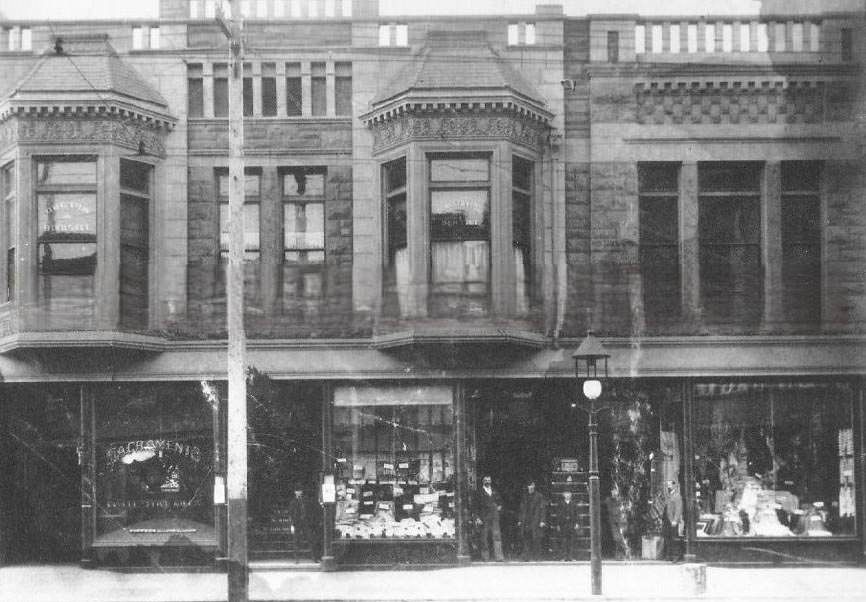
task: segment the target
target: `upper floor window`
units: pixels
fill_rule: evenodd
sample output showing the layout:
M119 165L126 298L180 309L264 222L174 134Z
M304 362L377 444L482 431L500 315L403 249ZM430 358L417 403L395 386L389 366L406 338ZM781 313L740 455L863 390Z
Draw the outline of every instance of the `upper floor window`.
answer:
M261 112L262 116L277 116L276 84L276 65L273 63L262 63L261 82Z
M853 30L850 28L841 28L840 33L841 61L849 62L853 60L853 48L854 44L853 35Z
M352 115L353 109L352 63L343 62L341 63L335 63L335 109L336 115Z
M149 295L149 258L151 183L152 168L149 164L123 159L120 164L120 313L121 325L131 328L146 328L148 321Z
M248 261L257 260L259 256L260 208L261 178L259 172L248 169L245 174L244 185L244 192L245 198L243 211L244 219L244 259ZM218 190L220 237L220 256L224 261L228 259L229 249L229 195L230 175L224 170L219 170L218 175Z
M781 164L781 224L783 304L786 320L797 323L814 323L820 321L821 305L821 199L820 193L821 179L821 163L812 161L788 161Z
M3 28L6 40L6 48L10 51L28 51L32 49L32 31L30 27L15 26Z
M17 237L17 192L15 168L15 163L10 163L0 168L0 195L4 202L3 225L3 237L6 247L6 301L13 301L15 294L15 280Z
M285 311L302 311L306 316L318 311L318 301L323 295L323 269L325 258L325 225L326 169L317 167L295 167L282 170L283 245L282 298Z
M382 165L382 174L385 220L385 256L384 295L385 313L389 315L401 315L409 305L406 296L408 290L409 262L407 247L407 175L406 158L402 157Z
M38 159L35 163L35 191L37 210L37 231L38 289L40 300L52 308L82 311L82 317L92 317L94 297L94 277L97 260L97 171L95 158L74 158Z
M507 31L508 45L534 45L536 42L536 27L534 23L512 23L508 25Z
M285 68L286 78L286 108L288 116L301 116L303 107L302 100L302 86L301 67L300 63L287 63Z
M733 162L729 163L700 163L698 167L700 271L700 289L702 306L707 320L722 322L758 323L762 317L763 289L761 254L761 189L762 163Z
M313 116L323 116L327 114L327 88L326 63L311 63L311 112Z
M607 31L607 56L608 62L615 63L619 62L619 31Z
M429 171L431 263L429 309L432 316L451 317L466 315L486 315L489 310L490 278L490 156L444 155L432 155L428 157Z
M243 66L242 91L243 105L243 117L252 116L254 113L254 97L253 86L252 65L246 62Z
M202 64L190 64L188 67L187 81L188 87L187 94L188 102L188 117L194 118L203 116L204 112L203 77Z
M680 312L679 220L678 215L679 191L679 163L643 163L638 165L639 219L639 260L642 286L644 315L647 324L652 325L666 319L678 317Z
M229 100L228 97L228 65L224 63L218 63L213 65L213 117L227 117Z
M134 50L149 49L158 49L160 46L160 28L157 26L134 26L132 29L132 46Z
M516 302L515 315L524 316L529 313L533 278L532 245L532 201L534 193L534 162L520 157L514 156L512 160L512 245L514 250Z
M396 46L400 47L408 45L408 24L384 24L379 26L379 46Z

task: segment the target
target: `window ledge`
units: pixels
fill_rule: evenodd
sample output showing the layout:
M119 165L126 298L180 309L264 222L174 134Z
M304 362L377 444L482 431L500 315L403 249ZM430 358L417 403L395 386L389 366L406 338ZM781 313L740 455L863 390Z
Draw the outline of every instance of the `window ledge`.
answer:
M167 341L160 337L114 331L33 331L29 332L21 332L0 338L0 355L21 350L38 349L108 348L133 350L147 352L163 352L167 346Z
M487 344L494 343L526 348L543 348L549 344L549 338L529 330L478 326L480 327L466 327L457 328L439 327L419 328L393 332L385 334L374 335L372 339L371 348L383 350L422 345L461 344Z

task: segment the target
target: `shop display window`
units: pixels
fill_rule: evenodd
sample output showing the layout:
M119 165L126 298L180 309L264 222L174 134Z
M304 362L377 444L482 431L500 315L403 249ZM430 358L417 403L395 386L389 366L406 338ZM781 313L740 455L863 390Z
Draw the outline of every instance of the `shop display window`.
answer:
M852 416L852 391L849 385L812 382L778 384L710 383L697 385L695 400L695 471L699 508L697 537L824 537L854 535L856 510Z
M337 496L335 530L338 539L409 538L451 539L455 536L454 510L453 419L452 392L449 387L341 387L334 391L334 440Z
M100 390L95 406L95 461L97 513L95 541L96 545L208 543L213 539L213 417L211 404L199 385L183 384L117 385Z

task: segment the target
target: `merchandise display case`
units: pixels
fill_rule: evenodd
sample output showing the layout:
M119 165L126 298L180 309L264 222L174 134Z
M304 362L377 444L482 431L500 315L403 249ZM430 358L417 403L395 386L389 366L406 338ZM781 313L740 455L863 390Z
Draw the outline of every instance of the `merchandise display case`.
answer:
M421 388L346 388L336 390L334 409L334 434L336 499L333 541L369 540L406 541L429 540L453 540L455 536L455 481L453 458L453 412L450 387L425 387Z

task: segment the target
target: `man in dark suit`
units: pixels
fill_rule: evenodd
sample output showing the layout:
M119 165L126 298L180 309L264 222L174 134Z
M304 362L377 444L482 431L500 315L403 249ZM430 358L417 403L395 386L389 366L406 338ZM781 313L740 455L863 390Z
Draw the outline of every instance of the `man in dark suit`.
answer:
M560 543L560 548L559 553L562 560L568 561L576 559L577 535L577 531L579 527L579 519L577 503L573 500L571 491L563 491L563 500L559 508L556 527L559 533Z
M542 540L546 523L547 505L547 498L537 490L534 480L530 480L527 484L527 488L522 497L518 520L518 527L520 528L523 547L523 556L525 560L540 560Z
M474 508L475 521L481 531L481 540L480 544L482 560L486 561L490 560L490 547L492 543L494 559L498 562L504 561L501 539L500 522L500 514L502 510L502 499L498 492L492 488L492 479L490 475L485 475L482 480L482 487L478 490L475 500Z

